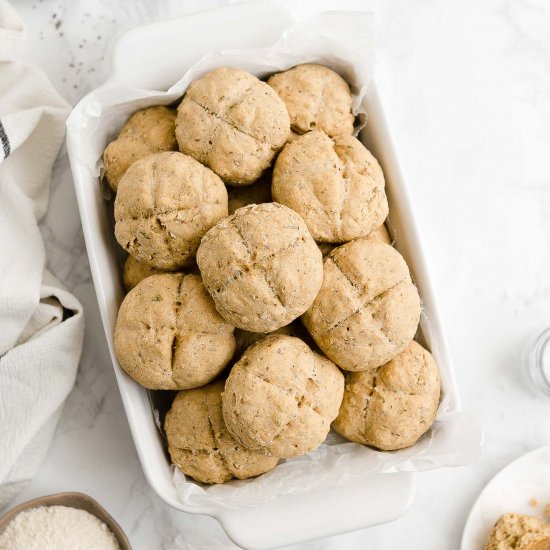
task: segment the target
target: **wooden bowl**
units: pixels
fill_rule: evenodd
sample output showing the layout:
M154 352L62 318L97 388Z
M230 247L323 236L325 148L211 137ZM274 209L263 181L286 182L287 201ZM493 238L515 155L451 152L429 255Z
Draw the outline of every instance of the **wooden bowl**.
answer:
M95 500L91 497L85 494L76 492L65 492L41 497L28 501L17 506L0 517L0 534L2 534L9 524L20 512L34 508L45 506L65 506L84 510L95 516L106 524L116 537L121 550L131 550L130 542L120 526L108 512Z

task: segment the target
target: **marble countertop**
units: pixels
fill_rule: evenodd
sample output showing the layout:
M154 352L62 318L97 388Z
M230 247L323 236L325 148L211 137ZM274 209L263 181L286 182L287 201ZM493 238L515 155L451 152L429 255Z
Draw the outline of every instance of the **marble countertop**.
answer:
M464 408L475 414L485 433L483 452L476 465L419 473L416 498L408 514L390 524L293 547L297 549L432 550L457 550L466 516L482 486L506 463L527 451L550 442L550 400L531 391L521 357L527 338L550 324L550 176L548 161L550 146L550 6L543 0L438 2L431 0L385 2L373 0L361 4L375 13L377 33L377 78L403 168L411 189L420 233L451 352ZM50 269L78 296L85 308L87 324L84 351L75 388L66 403L56 436L38 476L15 501L64 490L79 490L94 496L115 516L130 537L135 550L219 547L195 542L197 534L222 541L219 548L232 548L215 520L173 511L154 494L143 476L132 441L108 354L92 284L66 152L62 152L56 165L49 212L43 226ZM60 93L73 104L108 77L110 48L121 32L136 25L227 3L220 1L135 0L20 0L16 6L30 28L26 60L44 69ZM326 1L315 5L342 8L351 3Z

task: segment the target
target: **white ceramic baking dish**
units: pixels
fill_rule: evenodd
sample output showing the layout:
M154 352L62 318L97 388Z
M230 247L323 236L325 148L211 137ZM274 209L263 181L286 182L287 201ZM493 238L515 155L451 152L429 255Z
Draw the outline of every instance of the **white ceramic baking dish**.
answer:
M77 135L88 122L81 105L92 111L94 105L85 98L75 109L68 123L67 143L86 243L99 306L116 375L133 438L146 477L157 494L175 508L189 512L206 514L216 518L235 542L246 548L273 548L304 540L348 531L392 520L404 512L412 500L414 489L414 474L410 472L375 474L365 473L358 482L321 491L286 495L255 507L226 508L213 503L200 506L183 504L177 496L162 438L156 426L147 392L127 376L119 367L113 351L113 333L118 307L124 295L117 262L118 248L112 233L112 221L97 174L85 166L80 157L81 151ZM235 47L258 47L271 45L292 21L291 14L275 3L262 2L239 5L140 27L121 36L112 53L112 76L102 89L122 84L153 90L164 90L177 81L189 66L209 51ZM392 231L397 247L406 259L419 289L425 314L430 319L430 332L423 337L431 350L437 349L437 362L451 372L449 359L405 184L386 124L376 86L372 82L367 95L369 122L361 137L381 163L386 176ZM451 409L459 410L459 403L452 374L445 389ZM473 429L470 444L475 448L479 443L479 433Z

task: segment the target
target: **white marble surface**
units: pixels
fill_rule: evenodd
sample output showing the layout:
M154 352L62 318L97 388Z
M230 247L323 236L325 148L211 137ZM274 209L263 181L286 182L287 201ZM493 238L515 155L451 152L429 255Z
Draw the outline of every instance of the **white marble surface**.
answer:
M388 550L398 548L425 550L458 549L461 532L470 507L483 485L505 464L526 451L550 442L550 399L535 395L529 388L520 356L527 337L550 324L550 64L550 4L544 0L438 2L433 0L383 2L372 0L362 4L377 15L378 80L405 173L413 191L413 201L465 408L476 414L486 434L481 460L469 467L420 473L417 494L411 510L395 523L299 546L300 550L343 549ZM62 152L56 167L50 209L44 227L50 269L82 300L87 316L86 340L77 383L66 405L54 441L39 474L16 501L63 490L79 490L95 496L119 520L137 550L214 547L205 542L192 543L197 532L225 540L215 520L175 512L158 499L145 481L134 449L107 352L90 275L66 153ZM109 71L109 50L122 30L147 22L221 4L215 1L21 0L15 4L30 28L26 59L44 69L58 89L72 104L107 78ZM316 2L316 6L346 6L344 2Z

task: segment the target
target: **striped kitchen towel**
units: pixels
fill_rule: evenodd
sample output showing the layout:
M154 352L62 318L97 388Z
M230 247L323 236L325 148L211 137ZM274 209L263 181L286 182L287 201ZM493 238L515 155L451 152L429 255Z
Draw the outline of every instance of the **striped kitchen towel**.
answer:
M84 319L81 305L45 268L45 250L38 224L47 209L52 168L64 138L65 121L71 108L55 91L43 73L18 61L25 35L24 26L11 6L4 0L0 0L0 325L0 509L32 478L38 469L50 443L65 399L73 387L82 346Z

